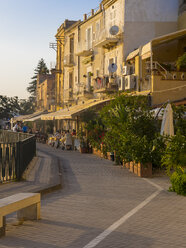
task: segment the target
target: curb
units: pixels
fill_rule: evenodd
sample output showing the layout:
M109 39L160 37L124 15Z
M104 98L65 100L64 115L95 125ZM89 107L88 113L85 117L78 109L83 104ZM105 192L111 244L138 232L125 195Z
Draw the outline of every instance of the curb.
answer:
M41 195L41 197L48 194L61 189L64 187L62 187L63 183L62 176L62 172L60 164L60 162L58 159L58 166L60 181L60 183L56 184L52 184L41 187L37 187L39 188L35 190L31 190L29 191L28 189L28 192L36 193L40 193ZM34 167L36 164L39 158L39 157L35 156L37 157L34 157L23 174L22 179L25 180L26 180L26 177Z
M42 197L45 195L61 189L62 189L62 185L61 184L57 184L55 185L51 185L41 188L37 188L39 189L34 190L34 192L33 191L32 189L32 193L36 193L40 193L41 194L41 198Z

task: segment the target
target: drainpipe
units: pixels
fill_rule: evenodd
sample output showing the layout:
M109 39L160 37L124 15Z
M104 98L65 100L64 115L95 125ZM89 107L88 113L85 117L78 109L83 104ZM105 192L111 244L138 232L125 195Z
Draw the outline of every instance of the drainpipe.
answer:
M151 85L151 93L153 91L153 87L152 82L153 84L152 79L152 72L153 64L153 60L152 47L152 41L151 43L151 54L150 61L150 65L151 69L150 67L151 75L150 81Z
M138 91L139 89L139 85L140 87L139 81L141 84L142 80L142 75L143 77L142 72L142 55L141 57L142 50L142 46L140 46L139 49L139 74L138 87Z

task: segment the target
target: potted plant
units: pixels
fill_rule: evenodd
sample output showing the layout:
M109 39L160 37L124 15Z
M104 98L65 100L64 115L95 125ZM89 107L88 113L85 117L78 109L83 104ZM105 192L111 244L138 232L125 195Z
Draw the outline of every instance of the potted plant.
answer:
M186 71L186 52L181 56L180 56L176 62L177 70L180 71Z

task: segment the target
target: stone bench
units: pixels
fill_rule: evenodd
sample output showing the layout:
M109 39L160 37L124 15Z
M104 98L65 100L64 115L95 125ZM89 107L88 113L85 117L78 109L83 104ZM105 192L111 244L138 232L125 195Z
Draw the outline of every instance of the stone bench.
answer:
M14 212L17 212L17 216L19 221L28 220L36 220L40 219L40 194L38 193L20 193L4 198L0 199L0 237L5 235L5 231L6 221L5 216Z

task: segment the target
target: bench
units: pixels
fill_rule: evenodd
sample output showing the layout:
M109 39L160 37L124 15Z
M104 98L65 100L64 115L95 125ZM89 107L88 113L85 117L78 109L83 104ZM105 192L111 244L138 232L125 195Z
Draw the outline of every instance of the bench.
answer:
M0 237L5 235L5 231L6 221L5 216L14 212L17 212L17 216L18 220L22 221L25 220L36 220L40 219L40 194L38 193L20 193L4 198L0 199Z

